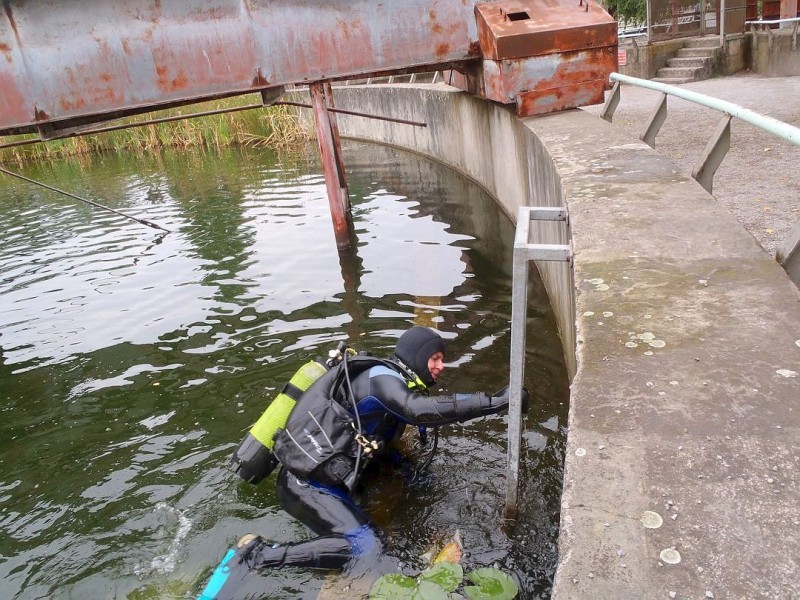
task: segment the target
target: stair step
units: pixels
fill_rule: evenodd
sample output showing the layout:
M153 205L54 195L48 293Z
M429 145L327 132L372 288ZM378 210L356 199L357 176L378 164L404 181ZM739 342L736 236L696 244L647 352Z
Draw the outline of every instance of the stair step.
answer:
M698 57L705 58L713 58L717 51L717 48L705 47L699 47L697 48L683 48L679 49L676 56L682 58Z
M650 81L658 82L671 85L676 85L691 82L695 80L692 78L687 78L665 77L655 77Z
M720 46L719 37L717 36L709 36L711 37L695 38L689 38L687 39L684 47L689 48L704 48L711 47L716 48Z
M667 60L667 66L671 68L704 68L707 63L707 59L700 57L674 57Z
M658 70L657 76L663 78L685 78L694 79L703 68L694 68L672 67L665 67Z

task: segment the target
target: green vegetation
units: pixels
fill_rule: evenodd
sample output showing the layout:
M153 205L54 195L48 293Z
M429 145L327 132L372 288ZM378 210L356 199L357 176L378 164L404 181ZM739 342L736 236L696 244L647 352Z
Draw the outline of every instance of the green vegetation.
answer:
M440 562L426 569L417 577L413 578L400 574L392 574L384 575L377 580L370 593L369 600L450 600L456 597L460 598L464 596L452 594L461 586L464 575L463 569L458 563ZM474 585L465 585L461 590L468 600L513 600L518 595L518 587L509 575L495 568L481 568L466 574L466 578Z
M645 25L647 15L646 0L604 0L604 8L616 19L621 27L632 25Z
M271 106L162 123L2 149L0 153L0 162L7 165L14 163L19 165L29 162L54 160L96 153L111 152L146 153L170 147L175 148L201 147L219 149L239 145L280 149L292 148L311 139L314 133L302 122L297 108L286 106ZM117 125L141 122L153 119L244 106L261 102L257 93L227 99L201 103L176 109L146 114L97 126ZM37 138L36 134L5 139L1 143Z

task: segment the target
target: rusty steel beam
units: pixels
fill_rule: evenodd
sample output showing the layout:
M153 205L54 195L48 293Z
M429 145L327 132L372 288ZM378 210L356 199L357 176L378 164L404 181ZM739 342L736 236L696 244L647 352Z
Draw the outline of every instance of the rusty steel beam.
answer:
M266 3L249 0L185 0L168 2L161 0L3 0L0 16L0 133L26 133L65 122L74 125L180 103L255 91L279 85L368 76L373 73L452 64L478 58L477 31L474 15L475 0L405 0L396 3L383 0L274 0Z
M596 99L598 81L610 73L608 55L616 55L616 25L597 3L584 0L405 0L396 3L383 0L273 0L265 3L248 0L125 0L3 0L0 15L0 135L37 132L44 138L57 137L65 130L162 108L296 84L453 68L478 80L471 85L494 101L516 103L520 115L570 107ZM544 66L548 60L558 69L550 74ZM581 89L587 77L593 94ZM533 85L540 91L530 97Z

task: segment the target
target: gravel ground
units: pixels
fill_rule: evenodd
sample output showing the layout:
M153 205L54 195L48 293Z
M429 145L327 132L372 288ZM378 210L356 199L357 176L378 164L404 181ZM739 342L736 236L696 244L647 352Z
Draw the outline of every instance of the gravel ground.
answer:
M773 255L790 230L800 219L800 147L735 118L731 124L731 148L714 177L713 194L755 238L766 251ZM747 72L732 76L684 84L681 87L742 106L800 128L800 77L769 78ZM667 117L656 140L656 150L669 158L689 175L701 156L723 115L719 112L673 97L669 97ZM627 130L637 138L643 131L658 101L660 93L624 84L621 91L621 99L614 116L614 124ZM603 106L595 106L584 109L598 115Z

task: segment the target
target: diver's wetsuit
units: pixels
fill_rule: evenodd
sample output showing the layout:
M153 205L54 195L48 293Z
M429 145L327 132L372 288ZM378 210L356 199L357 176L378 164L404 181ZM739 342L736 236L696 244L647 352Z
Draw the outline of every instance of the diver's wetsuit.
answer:
M364 555L374 556L380 553L381 543L368 518L345 487L326 485L310 479L300 479L282 466L278 476L277 492L282 508L310 528L318 537L301 542L271 545L260 537L244 545L223 564L234 577L225 576L229 581L213 595L209 594L200 597L219 599L232 597L226 592L251 569L291 566L331 569L340 568ZM351 382L352 397L356 399L363 433L371 439L382 442L378 454L388 457L406 425L435 426L463 421L501 411L508 406L508 390L493 396L481 393L432 396L424 393L434 380L426 366L427 357L431 354L431 343L425 344L415 354L406 354L406 364L396 359L397 368L384 364L378 364L354 376ZM356 483L349 488L355 490L360 473L356 473ZM417 368L412 372L409 363Z
M287 565L328 569L343 567L347 561L364 554L373 555L380 550L381 542L370 525L369 519L344 488L326 485L312 480L300 480L283 467L278 476L277 494L282 507L288 513L302 522L320 537L301 542L271 546L262 540L255 542L246 559L249 568L261 568ZM507 406L507 396L493 397L483 394L461 394L441 396L426 396L408 388L408 380L395 370L380 364L356 376L352 382L353 395L360 399L357 403L363 431L372 439L382 441L382 455L388 455L407 424L419 426L438 426L498 412Z

